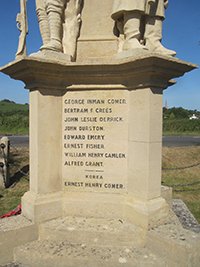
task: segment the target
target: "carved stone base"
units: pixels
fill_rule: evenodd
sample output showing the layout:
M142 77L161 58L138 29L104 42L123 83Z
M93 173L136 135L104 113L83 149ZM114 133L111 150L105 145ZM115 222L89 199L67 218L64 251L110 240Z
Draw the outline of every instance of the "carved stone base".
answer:
M71 62L71 56L66 54L61 53L63 52L58 52L48 49L50 50L46 49L42 49L41 51L34 53L29 56L32 58L36 58L48 60L52 61L52 60L56 62Z

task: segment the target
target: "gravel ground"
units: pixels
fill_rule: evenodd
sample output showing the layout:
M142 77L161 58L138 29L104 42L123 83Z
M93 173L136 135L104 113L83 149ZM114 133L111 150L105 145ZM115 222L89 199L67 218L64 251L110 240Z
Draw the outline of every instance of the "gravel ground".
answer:
M16 215L18 216L14 216L7 218L5 219L7 220L1 219L0 224L0 231L7 231L15 229L15 230L21 228L23 225L23 227L27 227L32 225L34 224L23 216L21 215Z
M3 266L0 266L1 267L27 267L25 266L20 265L13 263L9 264Z
M174 199L172 204L172 208L174 212L178 218L184 228L192 231L198 233L200 233L200 225L198 222L189 210L183 201L179 199Z

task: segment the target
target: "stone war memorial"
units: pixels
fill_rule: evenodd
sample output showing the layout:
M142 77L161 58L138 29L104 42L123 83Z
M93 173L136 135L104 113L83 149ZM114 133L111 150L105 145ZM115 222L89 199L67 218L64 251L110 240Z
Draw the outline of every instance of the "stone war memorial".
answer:
M26 47L27 21L24 1L20 1L22 13L18 16L20 28L19 46L15 60L0 70L14 79L23 81L30 94L30 189L22 198L22 215L0 220L0 266L13 262L23 267L113 267L124 266L128 267L149 266L161 267L163 266L198 267L200 262L200 234L184 229L171 208L171 188L161 187L162 114L162 92L175 83L174 78L179 77L196 68L193 64L175 58L176 52L161 45L162 26L168 1L164 0L45 0L36 0L36 10L43 44L38 52L27 56Z

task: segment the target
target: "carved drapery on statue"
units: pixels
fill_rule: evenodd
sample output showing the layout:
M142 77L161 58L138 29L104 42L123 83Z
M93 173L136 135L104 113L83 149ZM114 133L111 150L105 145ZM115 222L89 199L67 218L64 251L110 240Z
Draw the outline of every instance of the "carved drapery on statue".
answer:
M118 52L124 52L119 55L122 56L130 56L130 51L135 53L135 49L142 51L156 52L157 53L169 56L174 56L176 52L163 47L161 43L162 35L162 25L165 15L165 9L168 4L168 0L111 0L113 3L113 10L111 16L115 23L115 33L119 38L119 47ZM57 57L57 58L75 61L77 52L77 41L80 33L81 21L81 16L84 0L36 0L36 7L40 31L41 33L43 44L40 49L43 53L37 53L38 56L48 56L50 58ZM26 3L27 0L20 0L21 8L21 13L17 16L18 27L21 32L19 40L19 47L16 55L17 57L26 55L26 37L28 29L27 26ZM52 55L52 51L59 53ZM85 0L87 5L89 0ZM91 0L91 5L94 3ZM114 54L116 50L116 45L115 48Z
M71 57L72 60L75 60L76 56L77 39L79 35L81 23L81 13L83 4L83 0L36 0L36 6L39 25L43 43L41 50L50 50L58 52L63 52Z
M155 52L169 56L173 56L177 53L162 46L161 42L162 36L162 23L164 19L165 13L165 9L168 4L168 0L114 0L113 4L113 8L112 17L115 20L116 24L115 32L119 37L120 42L119 47L119 52L124 50L128 50L141 49L150 51Z
M16 53L16 58L22 57L27 55L26 46L26 37L28 33L28 25L27 18L26 1L28 0L20 0L20 12L21 13L17 14L16 23L17 21L17 28L19 29L20 33L19 40L18 49Z

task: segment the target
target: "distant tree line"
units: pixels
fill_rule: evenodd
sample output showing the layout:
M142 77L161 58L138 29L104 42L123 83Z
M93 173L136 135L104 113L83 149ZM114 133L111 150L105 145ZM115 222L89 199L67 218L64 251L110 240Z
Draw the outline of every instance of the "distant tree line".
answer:
M200 134L200 111L194 110L188 110L180 107L178 108L173 107L168 109L163 107L163 130L165 134ZM17 104L13 101L7 100L9 99L5 99L0 102L0 134L27 134L29 129L29 104ZM194 113L198 119L194 120L189 119Z
M28 104L17 104L13 101L7 100L9 99L5 99L1 101L0 102L0 134L26 134L28 133L29 123L29 108Z
M181 133L190 134L200 134L200 111L196 110L188 110L180 107L178 108L173 107L173 108L166 109L168 108L163 108L163 129L164 133L181 134ZM190 120L190 118L194 113L198 119L194 120Z
M194 110L188 110L181 107L177 108L176 107L170 108L168 109L164 107L163 110L163 118L166 119L188 119L194 114L198 117L200 118L200 111Z

